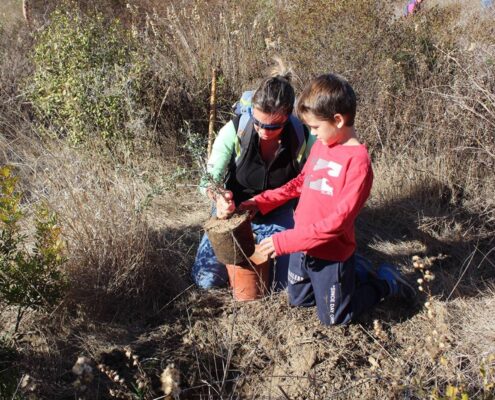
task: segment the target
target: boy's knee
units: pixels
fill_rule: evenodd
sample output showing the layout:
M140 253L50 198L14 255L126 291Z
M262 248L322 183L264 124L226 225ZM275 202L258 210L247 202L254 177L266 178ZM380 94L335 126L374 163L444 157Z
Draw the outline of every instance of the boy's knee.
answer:
M314 299L292 299L292 301L289 297L289 303L291 306L298 307L313 307L315 306L315 302Z
M326 298L317 298L317 310L318 316L322 324L328 326L345 325L351 322L353 315L352 303L349 295L338 295L340 296L330 297L330 301Z
M293 286L289 284L288 289L289 305L297 307L312 307L316 305L314 294L311 290L298 290Z
M326 314L322 315L319 314L319 319L322 325L329 326L333 326L346 325L350 323L352 319L350 313L349 315L335 316L330 314Z

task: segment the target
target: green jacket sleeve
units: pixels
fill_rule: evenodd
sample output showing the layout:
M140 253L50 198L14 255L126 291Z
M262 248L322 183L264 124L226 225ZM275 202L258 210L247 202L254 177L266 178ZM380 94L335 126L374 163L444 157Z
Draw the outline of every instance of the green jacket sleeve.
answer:
M237 136L233 122L231 121L221 128L214 142L211 154L207 162L207 171L215 181L220 182L224 179L227 169L229 163L233 153L236 141L236 136ZM200 192L205 194L208 186L208 181L206 178L202 178L200 185Z

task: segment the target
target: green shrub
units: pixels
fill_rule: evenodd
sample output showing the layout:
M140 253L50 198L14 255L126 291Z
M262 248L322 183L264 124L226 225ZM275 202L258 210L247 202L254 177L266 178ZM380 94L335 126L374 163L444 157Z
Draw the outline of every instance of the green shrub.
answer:
M27 250L28 237L21 233L20 226L25 216L20 207L21 194L16 191L17 178L13 176L9 167L2 167L0 171L0 188L1 192L0 203L0 299L8 305L17 306L19 310L16 331L23 313L27 308L36 309L46 308L54 305L59 302L63 294L65 286L65 280L62 268L65 261L63 251L65 246L61 236L60 228L57 226L55 214L50 212L43 206L36 209L34 241L32 251Z
M143 124L147 114L140 102L140 95L146 63L144 55L140 53L132 34L125 31L118 20L107 22L101 13L91 16L85 15L78 11L75 5L66 4L52 14L50 25L37 36L33 57L35 69L29 89L30 97L38 116L45 126L55 130L59 136L66 136L73 143L80 143L100 137L108 144L113 140L132 139Z

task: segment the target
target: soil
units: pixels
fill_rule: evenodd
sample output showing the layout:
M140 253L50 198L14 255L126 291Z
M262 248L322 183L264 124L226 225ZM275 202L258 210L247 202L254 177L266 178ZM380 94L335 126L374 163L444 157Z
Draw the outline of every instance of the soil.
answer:
M217 258L221 262L225 264L241 265L249 263L247 259L254 253L254 239L248 213L236 213L227 219L220 219L213 217L206 222L204 226Z
M234 230L245 221L248 217L248 213L234 213L230 218L226 219L220 219L216 217L212 217L205 223L204 227L209 232L216 233L220 234L229 233Z
M456 280L449 284L448 275L458 271L457 264L445 260L434 268L439 284L438 290L432 287L434 297L430 299L431 306L409 309L395 301L384 302L357 322L345 327L325 327L320 324L314 308L298 308L289 306L286 292L272 294L265 298L247 303L234 301L228 289L201 291L191 285L157 310L148 311L154 317L141 321L112 320L95 322L94 316L81 313L36 319L34 313L27 315L22 327L24 334L17 339L18 354L10 369L13 393L24 373L29 375L34 399L153 399L162 397L160 376L166 367L173 364L180 374L180 399L281 399L415 399L428 398L436 390L444 390L449 382L460 382L470 389L470 393L477 393L482 385L479 371L480 355L494 354L492 316L495 311L493 289L467 296L466 291L458 299L447 301L440 299L442 291L449 293ZM175 236L166 238L180 248L186 258L177 267L177 259L172 257L164 268L189 268L195 256L184 236L184 231L200 231L199 224L207 216L189 214L183 208L180 215L189 215L183 226L171 217ZM74 386L77 378L71 369L80 355L90 358L94 378L82 387ZM15 322L15 309L9 315L4 310L0 323L4 331ZM419 276L410 263L402 264L410 282L414 282ZM99 369L97 365L104 365L106 371L115 371L124 382L117 382ZM127 355L130 350L140 361L135 364ZM392 253L390 243L386 242L380 248ZM138 393L139 382L145 382L144 388ZM493 282L493 271L485 279ZM445 343L442 351L437 342ZM488 367L495 372L495 363ZM227 221L219 221L223 227Z

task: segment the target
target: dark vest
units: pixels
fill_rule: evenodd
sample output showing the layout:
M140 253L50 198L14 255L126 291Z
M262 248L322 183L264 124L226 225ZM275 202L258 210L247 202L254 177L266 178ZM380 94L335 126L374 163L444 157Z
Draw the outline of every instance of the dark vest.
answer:
M300 171L296 161L295 150L297 147L297 137L291 124L289 122L284 128L280 137L281 143L274 158L269 164L265 164L261 156L259 145L259 137L252 124L250 124L250 136L247 148L242 150L240 162L236 165L234 152L230 162L225 184L227 189L233 192L235 204L238 205L242 202L268 189L273 189L278 188L297 176Z

